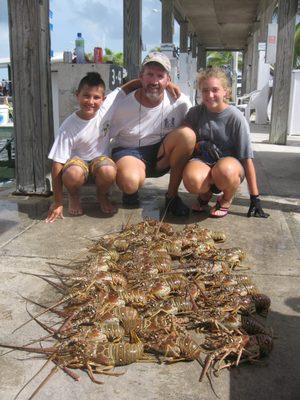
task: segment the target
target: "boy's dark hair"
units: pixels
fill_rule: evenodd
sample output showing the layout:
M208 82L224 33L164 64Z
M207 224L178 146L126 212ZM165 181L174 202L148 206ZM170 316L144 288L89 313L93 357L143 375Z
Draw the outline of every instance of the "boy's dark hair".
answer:
M88 72L85 77L82 78L78 86L77 92L78 91L79 93L82 89L84 85L86 85L90 87L99 86L101 86L105 92L105 84L101 76L98 72Z

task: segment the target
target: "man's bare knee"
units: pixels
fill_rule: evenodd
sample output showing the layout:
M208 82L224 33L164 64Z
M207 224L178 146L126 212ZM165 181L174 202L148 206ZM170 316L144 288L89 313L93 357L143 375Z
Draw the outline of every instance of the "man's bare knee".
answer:
M182 127L175 130L169 133L164 142L166 150L169 154L174 152L179 155L183 155L190 156L193 152L196 140L195 134L193 130L187 127Z

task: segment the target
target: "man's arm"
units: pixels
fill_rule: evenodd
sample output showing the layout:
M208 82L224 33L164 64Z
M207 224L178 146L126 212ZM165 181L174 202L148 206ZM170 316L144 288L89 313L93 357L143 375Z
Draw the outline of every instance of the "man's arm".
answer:
M121 86L121 88L126 94L127 95L132 92L140 88L141 88L141 84L140 79L135 79L128 82ZM179 98L181 94L180 87L171 82L170 81L166 89L175 100Z
M62 174L63 164L54 161L52 165L52 181L54 196L54 203L50 206L47 217L45 222L50 223L55 222L59 218L63 218L63 189Z
M140 88L141 88L141 84L140 79L133 79L126 83L121 86L121 88L126 94L127 95L132 92Z

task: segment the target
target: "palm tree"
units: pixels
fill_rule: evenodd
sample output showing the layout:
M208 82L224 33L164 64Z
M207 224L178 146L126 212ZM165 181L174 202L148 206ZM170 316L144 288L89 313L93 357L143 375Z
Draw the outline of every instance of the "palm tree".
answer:
M228 51L209 51L207 57L207 65L210 65L214 67L222 67L226 66L231 68L232 64L233 58L232 52ZM239 53L238 60L238 69L241 70L242 68L242 57L241 53Z
M296 27L295 37L294 52L294 62L293 64L294 68L299 69L300 69L300 23L298 23Z
M105 48L105 54L103 58L103 61L106 62L110 62L117 65L122 66L123 66L124 62L123 58L123 54L122 52L118 52L114 53L113 51L108 48Z

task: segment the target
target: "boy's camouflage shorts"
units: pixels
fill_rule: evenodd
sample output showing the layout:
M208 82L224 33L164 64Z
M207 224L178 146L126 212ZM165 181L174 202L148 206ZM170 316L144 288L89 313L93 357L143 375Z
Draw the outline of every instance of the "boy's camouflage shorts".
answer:
M84 173L85 179L89 179L88 178L90 174L93 178L95 175L95 173L98 168L105 166L111 166L115 168L116 168L116 166L113 160L106 156L101 156L97 157L91 161L85 161L80 158L76 156L70 159L64 164L62 172L66 171L67 168L74 165L81 167Z

